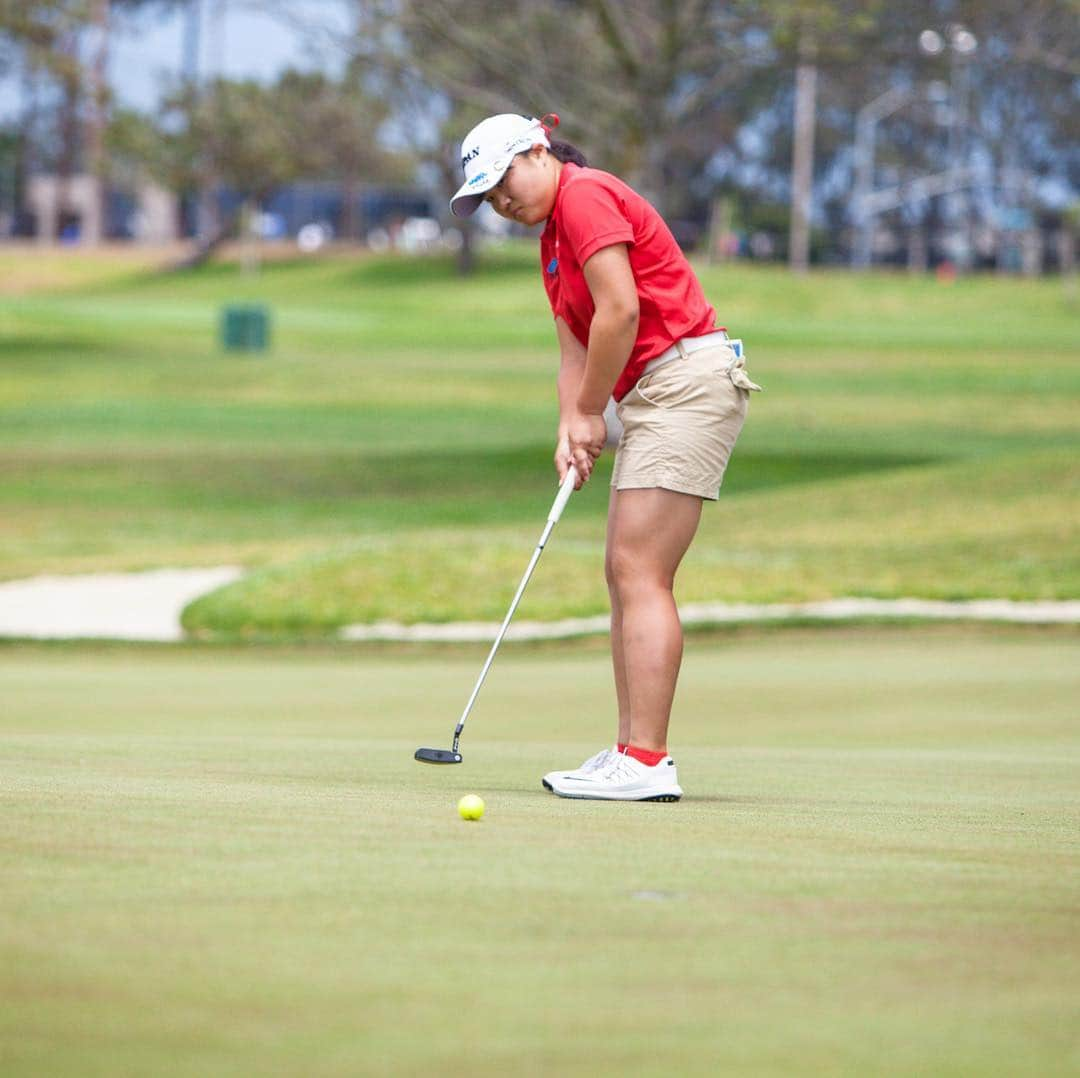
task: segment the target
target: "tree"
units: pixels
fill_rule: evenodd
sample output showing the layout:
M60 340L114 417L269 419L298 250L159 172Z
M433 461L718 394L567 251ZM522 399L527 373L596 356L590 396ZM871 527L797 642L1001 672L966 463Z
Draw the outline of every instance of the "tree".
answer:
M340 179L348 196L361 180L404 177L401 158L378 149L376 133L386 114L385 105L370 98L354 85L335 83L321 74L287 71L270 87L251 81L215 80L202 89L186 83L167 96L154 119L129 112L119 112L111 126L109 146L118 163L130 170L144 169L178 193L196 191L207 172L250 205L261 206L283 185L301 179ZM236 231L240 213L238 208L208 237L200 237L188 265L206 260Z
M152 3L167 5L175 0L34 0L0 0L0 70L21 60L29 83L39 73L59 90L60 103L53 115L55 125L40 130L34 109L25 110L27 118L22 140L24 147L34 140L38 158L54 170L63 184L80 168L95 178L100 206L95 223L104 222L105 193L108 180L108 161L103 147L111 95L107 81L107 60L113 8L135 9ZM84 233L84 239L93 242L101 237L95 233Z
M865 63L878 31L882 0L766 0L761 4L772 43L785 67L794 69L794 107L793 111L788 260L792 271L804 273L810 262L810 229L813 198L814 150L817 121L817 99L819 71L837 71L854 62Z
M279 118L293 139L298 168L304 176L339 180L343 187L343 210L342 233L348 238L356 238L355 193L362 179L406 179L408 171L399 155L391 155L379 148L378 133L390 113L385 101L365 92L354 65L341 82L334 82L321 73L285 72L275 89Z
M46 127L35 124L36 131L26 132L27 140L35 138L39 157L63 175L69 175L77 167L80 149L79 109L81 104L83 75L78 53L79 36L89 20L90 12L89 0L43 0L30 4L17 0L0 0L0 68L11 67L21 62L27 74L41 75L60 89L61 105L52 116L56 122Z
M357 3L357 24L351 47L383 81L396 111L416 117L406 128L420 134L417 149L437 171L446 196L460 184L459 140L464 132L487 113L510 111L539 115L556 110L564 121L559 135L580 145L595 164L623 175L669 214L682 214L693 201L704 197L699 178L719 142L735 131L735 90L762 44L746 32L751 23L743 12L717 0L674 2L587 0L540 5L522 0L387 0ZM462 265L468 267L470 248L465 242Z

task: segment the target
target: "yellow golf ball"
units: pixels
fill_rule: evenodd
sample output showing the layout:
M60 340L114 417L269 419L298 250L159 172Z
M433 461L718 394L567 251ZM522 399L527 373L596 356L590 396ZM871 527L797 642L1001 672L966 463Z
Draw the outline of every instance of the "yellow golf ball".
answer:
M458 811L463 820L479 820L483 815L485 808L484 801L477 795L470 794L462 797L458 803Z

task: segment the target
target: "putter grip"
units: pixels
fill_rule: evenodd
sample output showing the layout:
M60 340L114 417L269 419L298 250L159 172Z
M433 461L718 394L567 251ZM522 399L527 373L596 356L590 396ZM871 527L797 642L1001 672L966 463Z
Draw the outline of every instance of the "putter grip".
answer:
M554 524L558 521L573 491L577 477L576 469L570 465L548 517L548 522Z

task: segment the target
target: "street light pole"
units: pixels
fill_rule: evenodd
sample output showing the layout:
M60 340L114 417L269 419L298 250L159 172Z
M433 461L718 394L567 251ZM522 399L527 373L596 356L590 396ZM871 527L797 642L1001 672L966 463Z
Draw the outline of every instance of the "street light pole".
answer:
M948 25L944 36L931 28L921 32L919 39L920 49L929 56L939 56L948 46L950 71L946 160L947 171L956 177L968 176L969 141L967 136L970 100L970 61L979 46L974 34L960 23ZM961 229L964 237L963 262L968 263L971 249L970 232L970 196L961 186L954 192L960 207Z
M905 199L903 184L894 192L873 190L876 129L878 123L913 100L916 92L908 87L895 87L876 97L857 112L854 154L854 172L853 216L856 234L852 249L852 267L868 268L872 260L873 227L875 216L884 209L902 205ZM965 27L955 24L948 28L948 44L951 51L951 78L947 167L943 174L928 176L907 185L910 196L917 190L927 196L960 190L969 180L970 170L966 167L967 149L966 135L970 76L967 61L977 48L978 41ZM946 46L946 40L936 31L928 29L919 34L919 49L928 56L939 56ZM968 201L965 197L963 214L966 232L968 228Z
M949 169L958 174L965 172L969 156L969 143L968 134L970 98L970 60L979 46L975 35L961 25L953 24L946 29L950 51L950 93L951 99L948 150ZM969 191L959 190L957 195L963 244L960 260L966 270L971 264L971 200Z
M852 263L854 268L867 268L871 265L874 214L870 200L873 188L876 127L882 119L900 109L911 100L912 91L906 87L893 87L864 106L857 112L855 151L855 185L853 205L856 231L856 239L852 253Z

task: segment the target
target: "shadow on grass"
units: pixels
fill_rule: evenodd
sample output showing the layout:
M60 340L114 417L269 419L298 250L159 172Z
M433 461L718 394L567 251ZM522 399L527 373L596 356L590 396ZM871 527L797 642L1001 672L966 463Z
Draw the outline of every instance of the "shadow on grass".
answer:
M545 445L498 450L427 451L389 455L290 452L251 454L168 451L148 456L79 451L41 455L13 452L0 459L0 489L7 488L2 501L14 511L20 506L69 510L74 505L105 504L150 520L177 513L217 521L215 527L229 531L230 521L245 520L265 536L307 530L322 522L364 531L441 526L510 525L541 520L557 492L551 449ZM936 459L876 454L842 455L749 452L733 458L721 499L777 488L824 483L856 475L927 465ZM574 516L595 519L606 513L613 456L608 453L599 463L587 491L575 499Z
M538 251L522 246L501 250L482 250L477 254L473 271L465 276L460 275L455 256L438 254L419 258L402 255L371 257L353 264L342 278L342 282L356 285L397 288L418 285L456 281L461 282L490 282L494 284L506 281L507 277L539 277L540 272Z
M87 337L62 336L45 334L39 335L21 333L13 336L0 336L0 360L16 362L26 360L36 362L61 356L77 356L82 358L100 347L101 342Z
M524 494L532 507L554 488L552 453L548 446L491 452L483 450L455 453L452 461L428 453L367 460L354 474L355 494L402 499L422 498L436 502L459 500L474 502L502 492L501 496L518 502ZM736 453L724 480L723 497L774 488L824 482L869 473L937 464L938 458L879 454L843 455L783 453ZM610 452L598 464L592 481L608 486L614 459ZM594 500L595 507L606 510L606 500Z
M941 462L941 458L933 456L898 455L875 453L858 454L740 453L736 450L726 473L723 488L724 495L732 495L774 487L790 486L829 481L862 474L928 466Z

